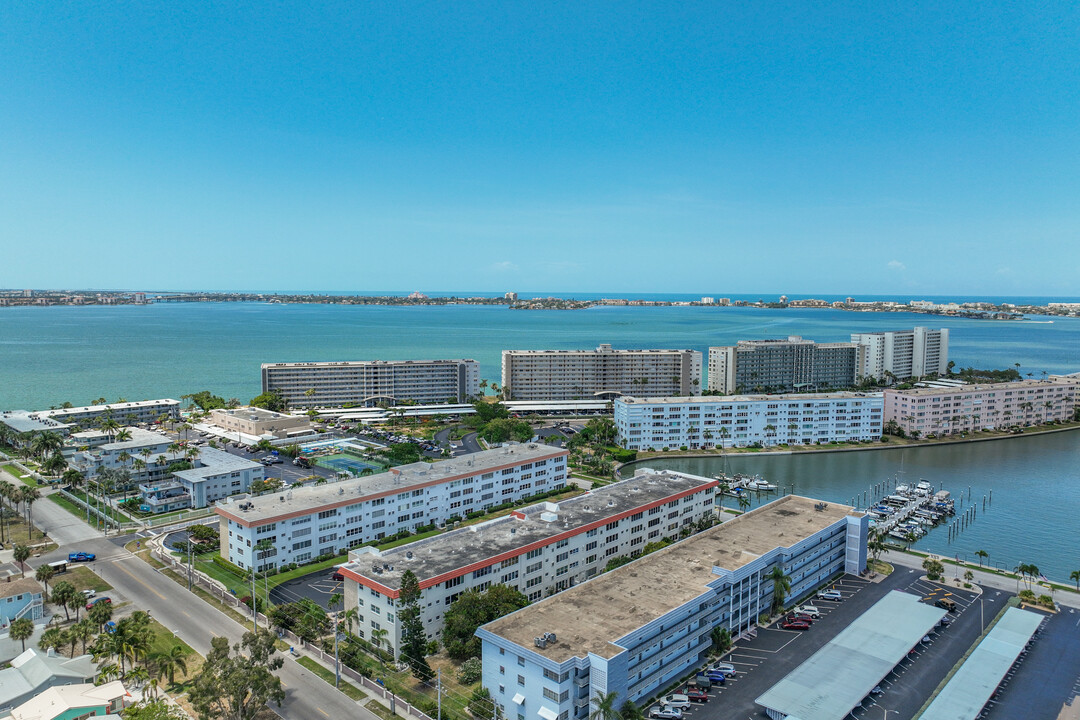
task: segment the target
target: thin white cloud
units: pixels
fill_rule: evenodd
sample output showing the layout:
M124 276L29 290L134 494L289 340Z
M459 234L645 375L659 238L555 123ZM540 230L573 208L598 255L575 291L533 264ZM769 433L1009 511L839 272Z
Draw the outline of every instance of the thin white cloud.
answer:
M888 267L893 270L902 271L906 270L906 265L898 260L892 260L888 262Z
M519 270L519 268L515 263L508 261L502 261L493 264L491 267L492 270L498 272L514 272Z

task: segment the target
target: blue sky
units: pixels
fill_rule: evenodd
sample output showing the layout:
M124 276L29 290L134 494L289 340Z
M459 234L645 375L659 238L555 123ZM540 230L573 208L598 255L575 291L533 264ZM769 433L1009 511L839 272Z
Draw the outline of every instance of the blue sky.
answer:
M1080 253L1080 5L1073 3L615 3L322 3L316 8L264 3L116 3L10 2L0 7L0 287L206 289L425 289L674 292L892 293L1078 295Z

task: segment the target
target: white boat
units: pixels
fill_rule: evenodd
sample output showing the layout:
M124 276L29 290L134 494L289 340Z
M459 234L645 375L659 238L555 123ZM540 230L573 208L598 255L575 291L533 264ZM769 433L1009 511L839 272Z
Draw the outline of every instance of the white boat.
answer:
M901 484L896 486L895 492L898 494L908 493L910 489L906 484Z
M755 478L747 481L746 486L748 489L758 491L773 491L777 489L776 484L771 484L759 478Z

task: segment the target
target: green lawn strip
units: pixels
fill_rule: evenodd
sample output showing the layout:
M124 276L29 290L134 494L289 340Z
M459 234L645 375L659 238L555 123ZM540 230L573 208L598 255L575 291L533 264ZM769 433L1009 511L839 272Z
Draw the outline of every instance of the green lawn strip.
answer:
M104 508L99 506L99 499L95 497L89 497L85 491L79 490L68 490L67 492L90 505L92 509L96 509L100 512L104 513L110 517L114 522L136 522L133 518L125 512L110 506ZM49 497L57 497L60 493L55 493ZM85 519L85 509L82 510Z
M364 708L375 714L384 720L401 720L402 716L391 713L389 709L380 703L378 700L373 699L364 704Z
M91 589L97 592L104 592L114 589L111 585L103 580L88 568L83 566L73 566L69 565L66 573L62 576L58 576L57 580L62 579L72 584L76 590L81 591L87 589Z
M48 500L58 505L85 522L86 517L86 513L85 509L79 507L69 499L57 493L47 495Z
M335 681L335 673L324 667L312 658L306 657L302 657L297 662L317 675L332 686ZM358 688L342 678L340 685L340 691L347 695L351 700L358 701L366 699L368 696Z
M983 640L1000 620L1010 607L1018 607L1020 603L1018 597L1010 597L1005 605L991 621L979 636L941 681L913 719L918 720L933 701Z

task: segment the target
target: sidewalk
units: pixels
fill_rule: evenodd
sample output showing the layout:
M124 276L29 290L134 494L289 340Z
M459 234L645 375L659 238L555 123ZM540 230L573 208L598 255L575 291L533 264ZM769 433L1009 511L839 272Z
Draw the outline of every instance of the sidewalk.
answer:
M981 586L1017 593L1017 578L999 575L980 569L978 565L962 564L958 567L960 574L969 569L973 572L974 578L973 582ZM902 552L886 551L881 555L881 559L900 567L922 570L922 563L925 558ZM1072 590L1056 590L1052 593L1054 599L1059 605L1080 610L1080 595ZM946 577L951 581L953 576L957 571L958 566L945 563ZM1032 586L1037 595L1047 593L1049 589L1039 586ZM1027 589L1025 583L1021 580L1019 584L1019 590Z

